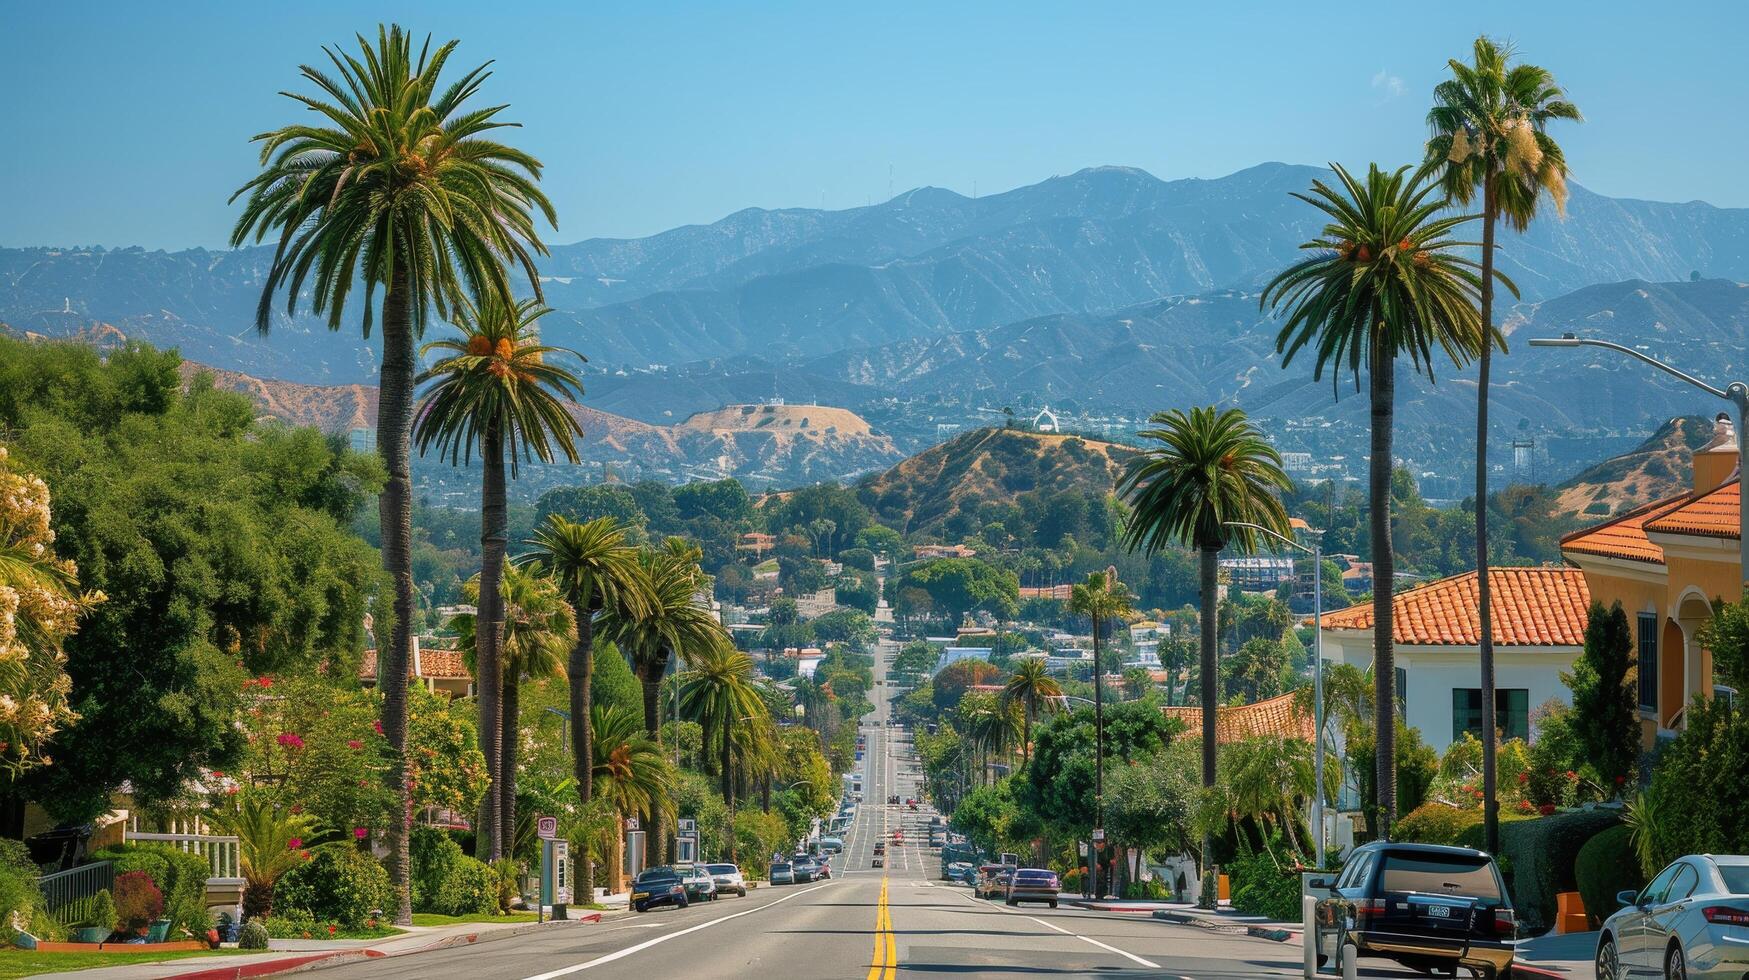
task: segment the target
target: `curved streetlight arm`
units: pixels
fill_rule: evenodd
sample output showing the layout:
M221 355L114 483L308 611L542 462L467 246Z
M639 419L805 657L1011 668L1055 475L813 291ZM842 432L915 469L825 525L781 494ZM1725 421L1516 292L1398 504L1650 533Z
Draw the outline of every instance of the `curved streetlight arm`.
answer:
M1316 549L1302 544L1264 526L1248 522L1228 521L1223 523L1224 527L1245 528L1262 533L1282 544L1296 549L1307 554L1316 554Z
M1588 338L1581 338L1569 333L1560 338L1531 338L1528 345L1538 347L1594 347L1615 351L1639 360L1719 398L1736 401L1733 395L1685 373L1668 364L1632 348L1612 342Z

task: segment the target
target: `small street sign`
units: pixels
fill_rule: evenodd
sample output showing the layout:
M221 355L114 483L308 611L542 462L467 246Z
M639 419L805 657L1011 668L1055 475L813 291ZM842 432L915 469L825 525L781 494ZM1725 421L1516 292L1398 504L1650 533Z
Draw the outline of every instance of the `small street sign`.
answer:
M678 832L681 834L696 834L696 823L695 819L689 818L682 818L678 820Z
M1105 831L1101 828L1095 828L1092 832L1092 840L1096 842L1101 842L1105 840Z
M630 816L625 818L625 823L627 831L636 831L640 829L639 822L639 818L635 816Z
M547 840L557 838L557 818L550 816L539 816L537 820L537 835L540 839Z

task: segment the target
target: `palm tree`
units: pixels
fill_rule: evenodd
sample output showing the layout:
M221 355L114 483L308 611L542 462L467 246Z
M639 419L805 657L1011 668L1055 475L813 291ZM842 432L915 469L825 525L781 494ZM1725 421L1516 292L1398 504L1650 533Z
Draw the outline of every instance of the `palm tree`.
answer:
M504 800L506 765L500 757L515 752L498 747L498 730L516 731L514 715L502 720L507 707L501 702L499 657L505 616L499 587L508 544L505 461L508 454L511 478L517 475L519 457L553 462L555 447L570 463L579 460L574 439L583 431L564 403L583 396L577 376L553 362L555 354L571 352L539 344L537 321L550 310L535 299L508 304L488 294L476 303L464 300L459 306L459 337L425 344L422 354L440 351L446 355L416 379L422 384L430 382L416 411L413 436L422 455L433 445L454 464L468 462L477 448L482 461L481 564L477 621L485 626L472 632L479 677L478 709L481 746L491 777L480 834L493 861L502 855L502 839L515 828L499 829L498 816L513 809L514 797Z
M540 679L565 674L567 653L574 644L577 628L576 617L557 584L537 561L522 566L506 565L500 578L502 701L499 739L502 763L496 779L501 788L496 821L502 832L507 853L517 825L515 809L519 744L520 685L523 678ZM450 620L464 652L478 649L476 615L462 614ZM480 575L464 584L464 597L477 602L484 576ZM484 679L478 660L470 656L469 665L475 676Z
M1279 823L1295 853L1304 854L1297 830L1296 802L1311 797L1316 787L1314 767L1309 743L1296 739L1277 737L1255 737L1230 745L1224 778L1237 816L1254 818L1263 823Z
M672 808L672 772L660 745L642 732L639 718L618 705L592 705L591 726L595 735L592 745L591 770L598 797L608 803L622 817L641 815L652 819Z
M282 809L271 795L246 786L208 813L208 819L238 839L239 868L244 879L242 914L245 920L271 914L274 888L279 877L305 860L304 844L320 832L313 816Z
M722 626L711 613L700 592L708 587L708 580L698 565L698 549L677 538L668 538L661 547L640 549L636 560L648 587L648 603L642 610L610 609L602 622L604 635L612 638L629 657L644 689L644 723L650 738L656 738L660 727L660 686L672 658L678 654L686 664L721 643L728 642Z
M681 676L680 709L683 715L701 724L706 747L714 743L719 746L719 771L723 796L730 813L734 814L736 797L733 760L736 729L744 722L752 723L747 729L750 733L759 720L768 717L767 707L756 689L752 658L734 647L725 639L693 653L691 668ZM731 833L731 860L735 859L733 837Z
M1063 691L1057 681L1050 676L1042 658L1029 658L1019 663L1004 687L1002 695L1005 704L1019 703L1023 711L1023 729L1021 741L1023 756L1023 768L1030 763L1030 734L1033 721L1041 710L1056 711L1062 704Z
M1248 524L1286 535L1289 530L1286 512L1276 494L1290 485L1278 454L1241 410L1210 407L1156 413L1140 436L1157 443L1130 460L1117 488L1133 509L1124 533L1127 548L1151 555L1175 543L1197 548L1200 562L1200 699L1202 719L1202 784L1206 791L1216 786L1218 678L1218 558L1230 543L1249 554L1256 549L1257 533ZM1206 908L1214 905L1212 838L1205 834L1202 900Z
M312 309L338 331L354 283L364 284L362 333L372 332L376 294L381 288L382 352L377 442L389 476L379 502L384 567L394 581L393 632L379 659L385 735L393 751L387 779L401 798L400 812L411 814L405 755L407 726L406 688L415 602L412 568L410 450L416 339L432 313L446 317L466 292L512 301L510 263L524 271L537 297L541 291L532 255L546 252L535 230L535 210L556 225L554 209L536 186L542 168L535 158L487 136L513 124L497 120L505 106L466 107L490 73L482 64L439 91L439 77L457 42L431 49L428 38L414 57L411 36L398 26L379 29L374 45L359 35L359 56L323 48L338 79L315 67L301 66L300 73L320 95L285 94L322 118L315 124L300 122L258 135L262 171L231 196L248 198L230 239L234 248L275 234L279 241L264 282L256 314L257 331L268 332L274 295L283 288L291 315L309 279ZM407 816L388 827L389 868L398 896L395 922L411 922Z
M1378 800L1381 836L1387 838L1396 808L1393 717L1396 705L1391 606L1394 560L1391 532L1392 433L1397 359L1406 355L1415 371L1432 375L1436 349L1461 368L1500 336L1484 329L1476 304L1482 281L1478 263L1458 253L1476 244L1452 239L1451 231L1476 216L1447 214L1430 167L1411 173L1407 166L1388 174L1371 165L1363 183L1338 165L1333 165L1341 190L1314 180L1311 194L1293 194L1331 217L1321 236L1300 246L1316 253L1278 274L1263 291L1261 305L1287 314L1277 341L1284 367L1309 346L1315 353L1314 376L1352 374L1358 389L1363 371L1367 377L1371 414L1369 517L1375 586L1373 600L1378 759Z
M1092 631L1093 657L1093 680L1095 707L1095 828L1103 829L1103 689L1102 634L1107 622L1118 619L1130 611L1132 599L1127 588L1117 580L1115 568L1109 567L1103 572L1090 573L1085 582L1073 586L1068 604L1069 611L1090 617Z
M541 562L556 581L576 616L576 639L568 654L569 706L571 720L572 760L580 802L586 807L593 798L592 740L595 714L590 706L597 617L610 609L619 615L640 615L648 609L650 591L634 550L626 542L624 525L607 516L578 524L554 513L536 532L530 557ZM582 881L592 882L593 867L585 854Z
M1450 60L1452 78L1437 85L1427 121L1433 136L1428 145L1428 162L1443 169L1443 185L1449 200L1471 205L1479 189L1482 200L1481 320L1492 329L1496 227L1502 217L1515 231L1523 232L1534 218L1545 191L1564 213L1567 167L1562 149L1545 132L1550 121L1582 118L1548 70L1530 64L1509 64L1513 51L1483 36L1474 41L1472 63ZM1476 474L1476 559L1478 575L1479 647L1484 732L1495 732L1495 669L1491 625L1488 529L1488 471L1487 467L1490 349L1484 346L1478 359ZM1491 735L1483 740L1484 817L1486 848L1498 851L1496 739Z

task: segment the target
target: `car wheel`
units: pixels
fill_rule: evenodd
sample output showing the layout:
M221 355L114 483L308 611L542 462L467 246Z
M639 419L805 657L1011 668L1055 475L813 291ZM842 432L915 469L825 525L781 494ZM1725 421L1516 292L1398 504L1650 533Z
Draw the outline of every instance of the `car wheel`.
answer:
M1018 904L1016 900L1008 899L1005 904L1010 907L1014 907Z
M738 896L744 898L747 896L747 891L745 887L738 890Z
M1049 907L1054 910L1058 908L1058 903L1055 899L1049 902Z
M687 899L681 898L677 903L676 907L679 909L686 909L689 903Z
M1686 980L1686 958L1679 943L1673 943L1665 956L1664 969L1664 977L1668 980Z
M1622 976L1618 950L1613 939L1606 938L1600 944L1596 954L1595 963L1595 973L1597 980L1620 980Z

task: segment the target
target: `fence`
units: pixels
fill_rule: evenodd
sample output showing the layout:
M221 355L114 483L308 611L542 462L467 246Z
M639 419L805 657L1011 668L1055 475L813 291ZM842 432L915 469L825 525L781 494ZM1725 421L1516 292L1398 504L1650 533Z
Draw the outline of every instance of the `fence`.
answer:
M89 919L92 900L100 890L113 889L115 874L112 861L101 861L42 876L38 879L39 889L44 897L46 910L51 917L64 925L78 924Z
M146 833L128 832L125 836L128 842L154 842L166 844L183 851L198 854L207 859L209 866L209 884L232 883L241 881L238 837L232 836L193 834Z

